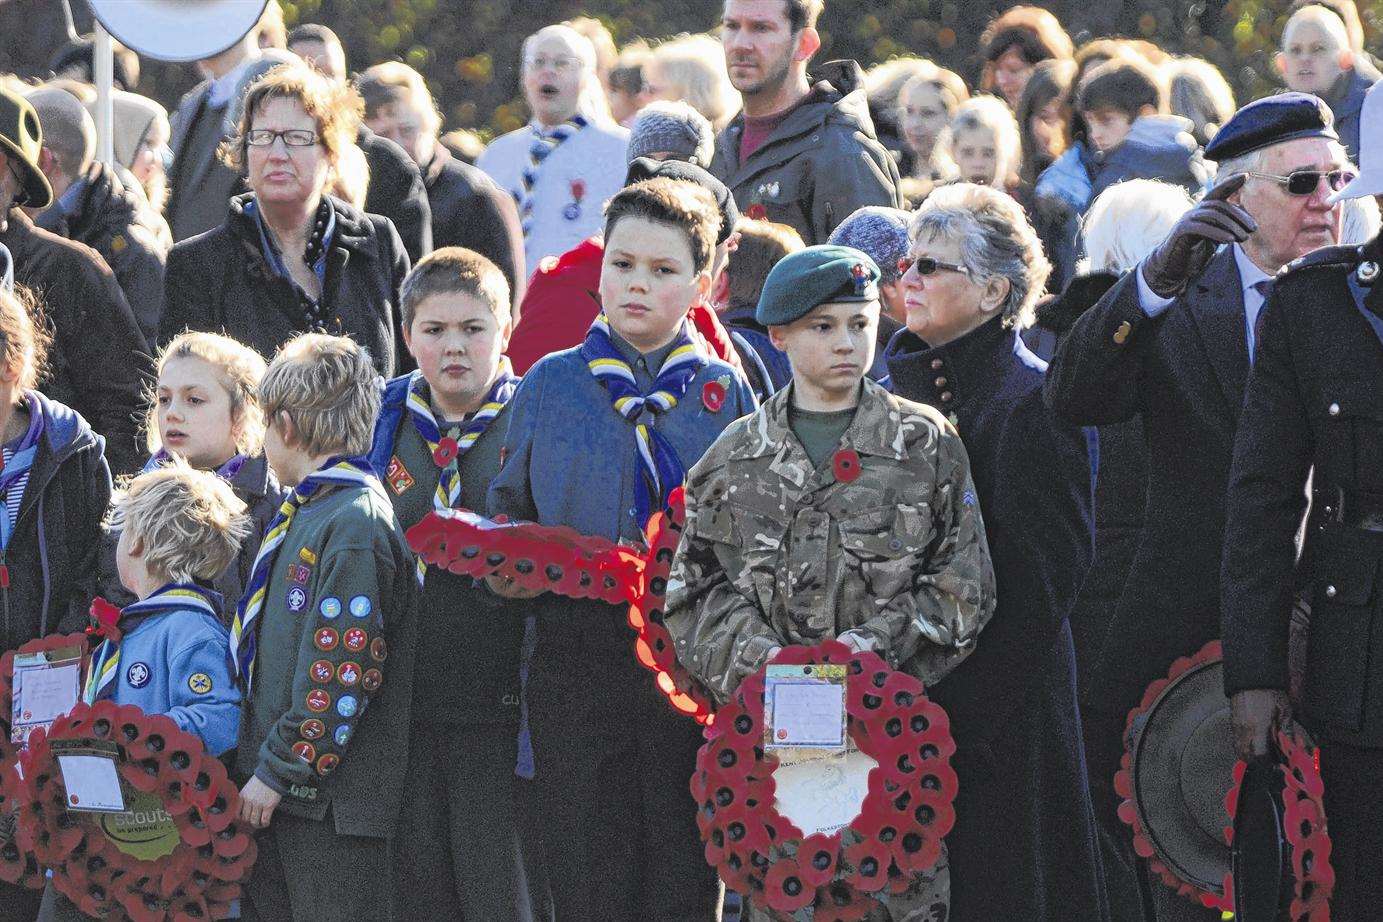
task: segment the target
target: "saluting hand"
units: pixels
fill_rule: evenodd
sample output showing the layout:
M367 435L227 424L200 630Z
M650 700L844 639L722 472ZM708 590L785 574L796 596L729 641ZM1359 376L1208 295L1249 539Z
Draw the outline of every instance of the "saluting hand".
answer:
M1247 179L1247 174L1239 173L1230 176L1216 185L1194 206L1181 217L1161 244L1145 258L1142 270L1148 287L1159 296L1169 298L1180 294L1190 282L1203 272L1219 246L1228 243L1241 243L1257 230L1257 222L1241 206L1229 202L1228 198L1241 189Z
M267 827L276 808L282 800L282 796L256 777L252 777L241 791L240 818L258 830Z

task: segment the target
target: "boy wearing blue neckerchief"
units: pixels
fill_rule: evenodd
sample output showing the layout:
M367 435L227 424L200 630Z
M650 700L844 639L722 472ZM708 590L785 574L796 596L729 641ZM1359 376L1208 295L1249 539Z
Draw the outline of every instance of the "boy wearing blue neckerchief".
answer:
M106 698L120 705L135 705L148 714L166 715L181 729L200 738L209 754L219 755L236 745L240 721L241 693L229 671L229 637L220 620L221 596L199 585L220 574L232 562L251 527L245 505L224 480L178 461L136 477L115 500L115 514L122 528L115 558L121 582L139 600L121 609L119 620L93 655L82 699L89 704ZM44 922L77 922L86 916L48 884L38 918Z
M581 346L545 357L528 372L510 404L504 465L489 490L488 513L640 544L645 523L727 425L755 408L749 387L730 366L707 356L694 341L685 314L711 291L710 266L721 218L713 195L693 183L660 178L629 185L607 205L600 298L603 309ZM557 918L564 922L714 919L717 884L702 855L688 783L701 737L695 723L676 713L655 688L652 675L636 663L626 607L543 594L528 604L538 626L526 687L537 812L543 818L545 862ZM499 580L491 587L509 596L519 594Z

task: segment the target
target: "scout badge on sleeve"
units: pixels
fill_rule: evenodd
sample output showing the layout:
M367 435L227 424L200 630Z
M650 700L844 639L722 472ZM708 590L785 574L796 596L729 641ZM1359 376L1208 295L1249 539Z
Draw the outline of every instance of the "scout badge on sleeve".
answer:
M900 897L929 892L946 901L949 879L943 839L953 826L957 778L949 762L956 749L945 711L929 700L919 680L892 669L874 652L854 653L834 639L816 647L786 647L765 668L746 678L709 728L690 785L706 856L729 888L753 894L782 918L824 920L862 919L871 910Z
M46 730L35 730L21 759L22 774L10 788L22 808L17 840L32 851L39 865L52 869L52 885L89 917L119 916L154 921L194 918L225 918L256 858L256 846L248 830L238 821L239 793L221 761L207 754L200 739L179 729L167 716L147 714L137 707L100 699L93 704L81 703Z
M1134 850L1168 887L1196 903L1234 913L1243 922L1288 918L1296 922L1315 922L1328 918L1328 901L1333 885L1320 777L1313 754L1294 738L1279 733L1280 760L1250 766L1234 758L1229 700L1223 695L1223 664L1220 642L1214 641L1192 656L1174 661L1167 677L1151 684L1125 724L1125 753L1114 786L1121 799L1117 815L1132 829Z

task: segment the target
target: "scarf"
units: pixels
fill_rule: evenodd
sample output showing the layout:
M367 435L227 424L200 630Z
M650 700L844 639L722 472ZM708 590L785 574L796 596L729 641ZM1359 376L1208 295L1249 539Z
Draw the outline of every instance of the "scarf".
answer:
M84 703L92 704L101 699L111 697L114 693L120 660L122 640L141 623L152 617L180 610L196 610L219 622L220 598L218 594L191 584L170 583L161 588L152 595L123 608L119 617L120 639L107 637L94 652L82 699Z
M284 500L267 530L254 562L244 597L240 600L230 633L230 669L248 697L252 686L256 652L258 620L263 611L267 586L278 552L300 507L321 490L339 486L369 486L377 482L367 460L363 458L336 457L328 461L323 468L305 478Z
M294 281L264 219L255 199L251 198L244 204L244 210L255 219L264 258L271 272L290 284L297 295L309 327L315 329L322 328L323 311L320 299L314 300ZM335 211L328 197L322 196L303 259L312 269L325 293L327 257L333 242L337 223Z
M237 454L212 472L222 479L229 483L238 473L248 459L247 455ZM172 460L173 456L165 449L161 447L149 460L141 470L141 474L155 470Z
M523 235L527 240L533 227L533 189L540 175L543 163L561 144L587 126L588 122L584 116L577 114L560 125L547 129L535 124L531 125L533 139L529 149L529 162L522 172L522 192L517 198Z
M422 392L425 381L420 371L414 371L410 379L406 407L417 432L432 453L440 469L439 481L433 496L433 507L439 511L455 507L460 497L461 487L459 473L460 460L482 435L512 397L520 381L513 373L508 357L502 357L498 376L481 406L459 430L454 429L444 438L427 399ZM416 563L418 583L423 584L426 571L426 563L419 557Z
M27 431L17 442L4 446L0 458L0 501L5 506L0 512L0 552L7 548L12 535L32 467L37 455L39 439L44 429L44 417L37 400L32 394L26 393L22 395L30 417Z
M700 370L710 363L693 340L688 323L683 321L673 348L658 373L651 392L646 395L639 393L634 372L621 356L612 341L606 316L601 312L592 325L581 348L581 353L594 377L606 388L616 412L635 425L637 456L643 476L637 478L635 508L639 526L643 527L653 510L662 508L669 492L682 484L686 472L672 445L654 426L657 416L670 411L677 405Z

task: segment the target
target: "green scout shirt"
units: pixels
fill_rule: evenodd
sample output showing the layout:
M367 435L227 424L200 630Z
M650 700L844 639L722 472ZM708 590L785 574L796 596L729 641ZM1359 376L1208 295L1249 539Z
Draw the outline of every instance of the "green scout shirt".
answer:
M519 669L524 614L516 603L500 598L470 577L453 574L442 568L428 567L419 610L429 639L419 647L414 677L415 721L446 724L518 722ZM406 409L396 430L386 485L397 516L405 532L434 510L434 496L441 473ZM487 489L501 466L500 455L509 415L504 408L459 460L461 489L459 507L484 509ZM437 421L444 436L455 425Z
M237 764L283 795L280 810L310 819L323 820L330 804L337 834L379 837L393 836L399 810L408 750L412 676L418 624L414 560L382 487L334 487L300 507L272 566L260 622L254 683L243 721Z

